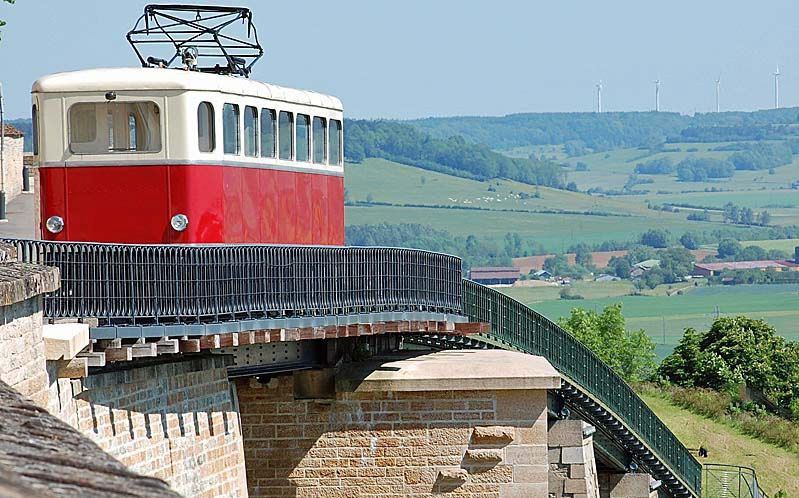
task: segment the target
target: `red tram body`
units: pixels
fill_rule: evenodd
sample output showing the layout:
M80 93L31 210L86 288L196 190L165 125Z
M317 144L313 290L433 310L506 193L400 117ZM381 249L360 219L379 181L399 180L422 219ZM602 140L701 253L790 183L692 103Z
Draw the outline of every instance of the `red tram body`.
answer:
M341 101L333 97L261 83L233 76L157 68L117 68L55 74L38 80L33 86L34 153L39 175L41 237L48 240L130 243L264 243L342 245L344 239L343 120Z

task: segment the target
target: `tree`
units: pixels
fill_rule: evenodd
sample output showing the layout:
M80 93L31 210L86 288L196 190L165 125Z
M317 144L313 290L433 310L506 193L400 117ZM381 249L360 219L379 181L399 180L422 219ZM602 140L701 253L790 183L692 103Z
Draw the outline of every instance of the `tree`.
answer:
M664 378L678 385L719 389L731 389L741 383L761 391L787 409L799 406L799 344L786 342L766 321L740 316L718 318L704 334L688 328L676 349L661 363L659 374Z
M568 261L565 255L560 254L545 259L543 265L543 269L547 271L554 276L560 276L568 274L570 272Z
M699 244L697 240L695 235L691 233L685 233L679 239L681 244L685 248L691 250L695 250L699 248Z
M640 240L641 244L656 248L663 248L668 247L669 243L670 235L668 231L660 229L651 229L641 235Z
M723 239L718 245L717 253L719 258L734 258L741 250L741 244L737 241L733 239Z
M617 277L625 279L629 278L632 267L627 258L625 257L618 257L614 256L609 260L608 267L612 272Z
M5 20L0 19L0 28L4 27L7 24ZM14 4L15 2L15 0L1 0L4 2L10 4ZM2 33L0 30L0 39L2 39Z
M633 331L626 330L621 303L607 306L600 314L593 310L573 309L569 317L559 320L559 325L568 331L626 380L632 382L648 379L656 369L654 343L643 330Z
M765 210L759 214L758 220L758 224L762 226L767 226L770 224L771 220L771 216L769 212Z
M580 243L574 248L575 258L575 262L579 265L587 268L592 266L592 250L588 245L584 243Z

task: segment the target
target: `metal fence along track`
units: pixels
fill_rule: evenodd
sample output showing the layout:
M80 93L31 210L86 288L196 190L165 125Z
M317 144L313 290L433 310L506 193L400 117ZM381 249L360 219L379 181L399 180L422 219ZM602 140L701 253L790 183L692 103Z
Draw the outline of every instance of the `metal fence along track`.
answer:
M702 475L702 466L659 418L648 407L626 382L584 345L556 324L519 302L497 291L468 280L464 280L463 300L464 304L463 314L472 320L491 323L493 337L514 348L544 357L573 384L599 401L624 423L635 436L647 446L634 449L635 456L654 477L661 480L672 496L700 496Z
M59 267L61 274L61 289L44 297L44 313L47 318L97 318L102 325L135 325L189 323L211 323L259 318L344 315L393 311L408 312L461 313L461 260L453 256L419 250L386 248L250 245L131 245L59 242L4 239L16 247L20 261Z
M751 468L739 466L722 464L706 464L704 467L703 498L769 498L760 487L755 470Z

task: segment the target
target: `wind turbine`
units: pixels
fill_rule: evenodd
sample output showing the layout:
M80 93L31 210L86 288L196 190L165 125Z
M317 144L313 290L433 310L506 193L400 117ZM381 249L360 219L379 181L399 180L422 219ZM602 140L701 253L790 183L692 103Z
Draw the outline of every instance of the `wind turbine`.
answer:
M655 112L659 112L660 110L659 98L660 86L660 81L661 80L657 79L654 81L655 87Z
M776 72L773 73L774 79L774 108L777 109L779 108L779 78L780 74L779 67L777 64Z
M602 91L603 85L601 80L596 84L597 94L597 113L601 113L602 111Z
M719 113L720 111L720 74L715 81L716 85L715 88L715 92L716 112Z

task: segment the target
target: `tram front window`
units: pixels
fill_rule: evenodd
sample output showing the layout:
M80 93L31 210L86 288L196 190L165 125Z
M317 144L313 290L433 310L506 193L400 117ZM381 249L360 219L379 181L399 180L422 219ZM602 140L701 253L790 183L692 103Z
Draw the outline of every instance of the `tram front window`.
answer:
M69 114L70 151L75 154L96 154L157 152L161 150L160 112L158 106L152 102L92 102L72 104Z

